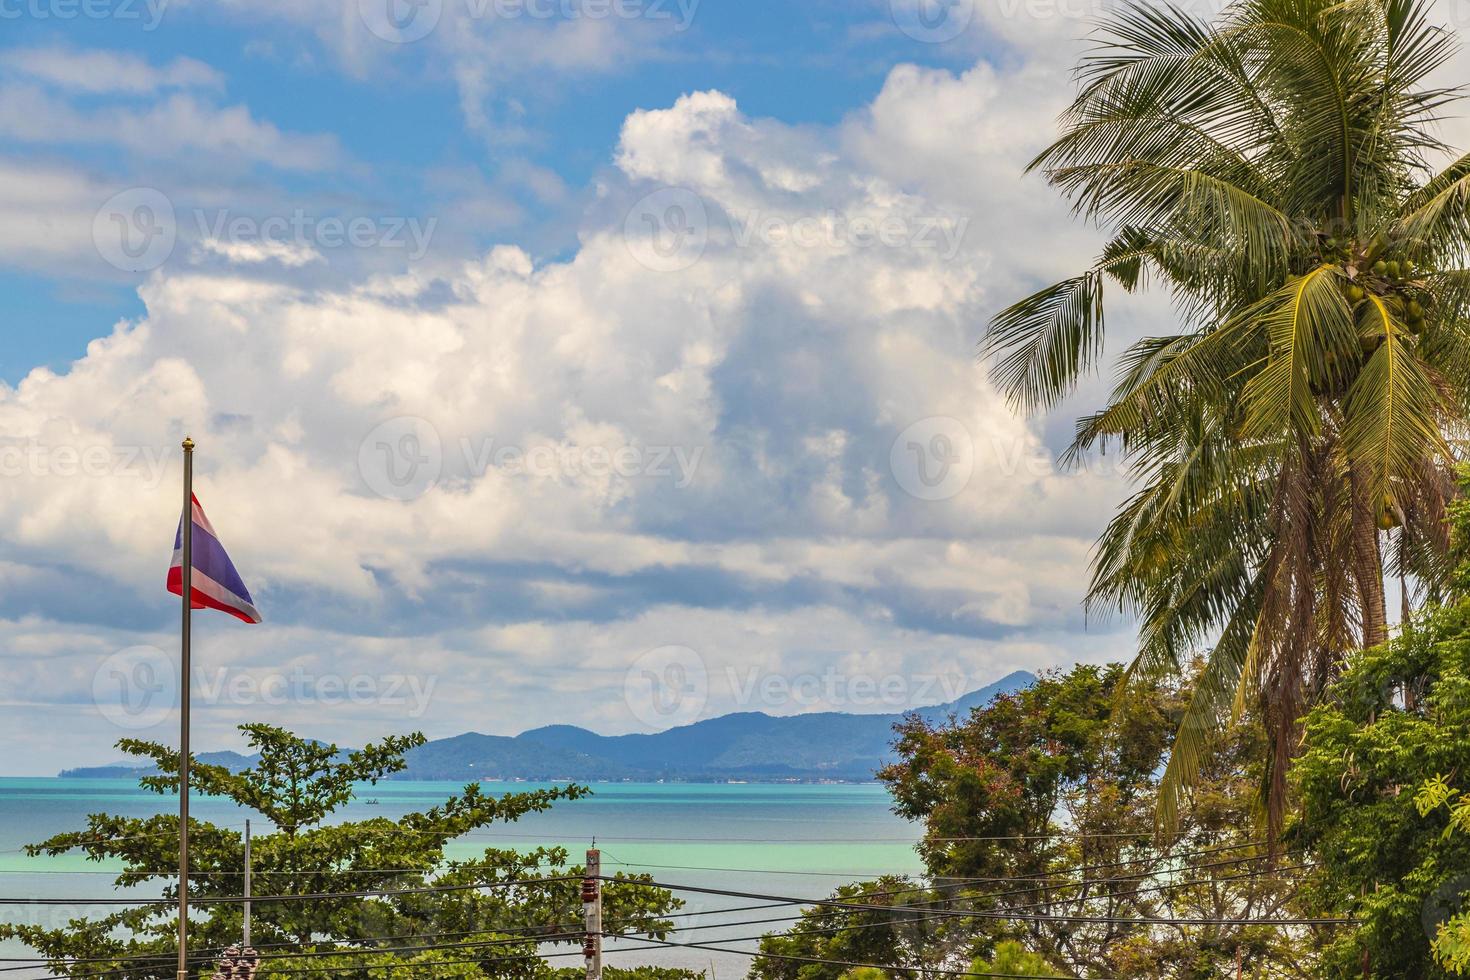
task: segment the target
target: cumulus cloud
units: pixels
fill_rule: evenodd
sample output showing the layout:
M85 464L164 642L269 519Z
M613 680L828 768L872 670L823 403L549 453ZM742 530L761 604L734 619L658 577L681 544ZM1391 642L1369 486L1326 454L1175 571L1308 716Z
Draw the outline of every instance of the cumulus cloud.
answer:
M1088 544L1120 487L1108 473L1059 473L1036 426L1011 414L972 355L986 316L1023 278L1049 275L1087 249L1019 188L1016 163L1032 149L991 132L1009 97L987 68L960 74L899 68L871 106L835 127L797 127L746 115L729 95L708 91L629 116L570 258L540 262L509 244L448 270L419 264L338 287L245 274L286 258L251 254L237 271L165 266L140 289L148 314L99 340L65 374L37 371L0 395L0 530L10 564L0 608L11 644L0 671L37 702L83 698L103 650L141 641L166 646L173 615L159 583L176 514L177 442L187 430L199 443L198 490L269 621L255 631L209 626L203 657L244 670L391 673L439 679L433 713L418 719L373 705L322 712L298 701L259 710L348 743L396 722L446 736L470 728L511 734L550 716L572 695L604 731L646 727L622 700L622 676L644 651L675 644L696 650L712 676L709 708L894 710L894 705L741 702L741 671L959 676L973 688L1013 669L1119 654L1121 634L1075 649ZM117 614L104 641L70 642L81 601L44 585L60 574L86 578ZM72 669L39 678L16 653L25 644L54 646ZM205 711L204 740L221 745L239 711ZM1046 220L1057 238L1028 259L1029 223ZM942 141L907 123L925 112L949 120Z

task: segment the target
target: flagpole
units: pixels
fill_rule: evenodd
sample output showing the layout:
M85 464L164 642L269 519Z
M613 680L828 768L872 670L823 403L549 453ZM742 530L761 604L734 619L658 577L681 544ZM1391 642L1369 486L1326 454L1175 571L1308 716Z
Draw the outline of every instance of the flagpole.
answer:
M184 464L183 519L181 525L181 582L182 604L180 701L180 766L179 802L180 824L178 939L177 980L188 980L187 934L188 930L188 845L189 797L190 671L191 606L193 499L192 491L193 439L186 437L183 442Z

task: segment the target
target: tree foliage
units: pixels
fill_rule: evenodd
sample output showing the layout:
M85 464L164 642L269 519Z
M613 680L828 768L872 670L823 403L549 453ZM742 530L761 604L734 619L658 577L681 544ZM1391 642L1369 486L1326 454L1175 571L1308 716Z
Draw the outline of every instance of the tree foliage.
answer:
M1470 972L1470 911L1463 906L1446 919L1437 922L1435 934L1431 938L1431 949L1438 965L1459 976ZM1451 787L1445 776L1440 775L1422 785L1415 797L1415 804L1421 818L1441 809L1447 811L1449 822L1445 835L1470 833L1470 797Z
M970 970L975 973L1014 977L1046 977L1065 978L1064 974L1054 972L1042 956L1026 951L1020 943L1012 941L1004 941L997 944L995 951L989 958L978 958L972 962Z
M1340 934L1324 959L1324 975L1359 978L1413 976L1434 980L1467 965L1465 897L1470 891L1470 834L1470 810L1458 789L1470 768L1470 503L1463 497L1449 507L1451 552L1456 562L1454 602L1411 619L1389 644L1354 654L1326 700L1306 718L1302 755L1291 774L1301 796L1301 811L1289 841L1319 865L1309 903L1319 911L1362 920L1356 931ZM1470 482L1470 472L1461 471L1461 483Z
M1159 815L1172 826L1183 787L1200 776L1207 734L1251 712L1267 727L1272 826L1286 813L1286 770L1299 739L1298 721L1334 676L1344 651L1387 639L1384 571L1396 571L1436 598L1448 577L1443 519L1452 488L1448 436L1463 432L1470 404L1469 156L1436 170L1448 150L1435 136L1435 121L1458 93L1430 83L1454 50L1453 36L1429 21L1429 0L1236 0L1214 22L1151 0L1132 0L1102 24L1096 49L1078 68L1079 92L1062 119L1062 135L1032 163L1088 218L1112 236L1093 268L1017 303L994 319L984 345L999 382L1019 408L1039 410L1055 406L1103 357L1105 288L1164 287L1174 296L1178 323L1167 335L1142 339L1123 354L1109 404L1079 422L1072 457L1115 443L1138 485L1099 540L1088 602L1094 613L1119 608L1140 618L1140 647L1131 672L1141 681L1184 670L1198 648L1213 646L1169 759Z
M1449 808L1419 806L1421 788L1438 777L1462 778L1470 769L1470 602L1426 614L1386 645L1356 654L1327 701L1312 711L1305 725L1304 751L1293 772L1302 796L1302 813L1291 834L1292 844L1307 850L1320 865L1312 897L1318 909L1362 920L1358 930L1345 933L1328 953L1324 976L1361 978L1422 977L1431 980L1448 975L1435 961L1430 946L1439 924L1462 907L1464 893L1470 886L1470 836L1445 833L1454 818Z
M876 964L895 977L919 977L926 966L965 970L973 962L1008 964L1016 950L1056 975L1203 980L1236 976L1237 961L1248 975L1309 976L1315 939L1304 931L1235 924L1156 925L1106 920L1271 918L1295 907L1297 869L1270 867L1259 818L1263 741L1257 728L1245 724L1208 736L1209 758L1187 800L1177 840L1156 840L1154 815L1161 770L1189 692L1162 682L1119 704L1126 671L1113 667L1078 666L940 726L912 717L897 730L897 761L882 772L900 814L924 826L919 849L928 873L920 879L887 878L845 886L832 895L837 904L809 909L792 930L763 939L760 950L790 959L757 958L751 974L761 980L838 980L843 967L801 962L805 958Z
M261 976L386 977L541 977L557 971L540 958L546 945L581 943L580 868L561 847L520 852L492 847L469 860L446 860L445 845L472 831L519 818L589 794L579 785L487 797L475 783L439 805L395 820L333 821L356 789L404 769L403 752L424 742L423 735L393 737L348 753L266 724L241 726L260 760L240 773L190 760L192 791L229 800L262 817L270 829L252 838L252 891L262 898L253 902L252 941L263 957ZM175 977L178 833L177 815L135 816L90 814L85 829L60 834L26 848L32 856L80 853L92 861L122 862L116 881L120 896L137 898L138 904L103 915L56 924L0 923L0 939L18 939L39 950L57 976L168 980ZM191 899L202 900L190 917L191 969L208 976L219 951L241 939L242 906L214 901L243 894L243 832L190 818ZM642 876L619 876L604 889L605 921L617 933L664 935L669 923L659 917L683 904ZM124 739L118 748L154 763L159 774L141 777L142 786L162 796L178 792L178 751L156 743ZM683 971L655 971L658 980L676 980Z

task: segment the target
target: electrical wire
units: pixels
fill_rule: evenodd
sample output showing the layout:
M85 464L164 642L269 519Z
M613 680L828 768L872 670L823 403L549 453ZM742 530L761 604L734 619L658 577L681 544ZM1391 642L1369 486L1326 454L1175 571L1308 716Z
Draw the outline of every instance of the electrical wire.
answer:
M320 957L385 955L459 949L480 949L532 943L538 944L574 941L581 936L579 931L561 933L539 933L488 941L381 948L317 950L263 956L261 961ZM1216 924L1285 926L1337 924L1348 920L1173 919L1128 919L1121 917L1087 917L1065 916L1027 917L998 915L993 917L1011 919L1040 919L1063 922L1097 922L1164 925L1199 925ZM870 964L857 964L811 957L801 957L716 947L705 944L673 942L650 937L626 937L630 940L662 946L675 946L806 962L824 962L852 966L877 966ZM66 961L38 958L29 963L53 965L82 965L88 963L105 963L157 961L169 958L167 953L132 957L102 957L89 960L74 960ZM865 906L852 903L780 898L779 904L808 904L857 910L893 912L910 906ZM712 928L732 928L740 926L785 921L790 919L766 919L741 922L727 922L675 928L667 932L686 932ZM807 930L808 934L882 927L891 923L868 923ZM660 886L679 891L694 891L718 894L747 894L661 883ZM443 961L421 964L394 964L391 968L416 967L432 968L456 962L481 963L483 959L464 961ZM986 977L1000 975L962 971L951 971L925 967L924 971L943 973L949 975ZM908 921L923 921L951 917L951 910L930 910L927 914ZM766 936L752 936L718 940L725 943L763 940ZM402 938L417 939L448 938L454 934L441 933ZM536 954L505 959L545 958L566 954ZM974 913L958 913L964 918L993 916ZM361 964L356 969L378 969L375 965ZM1157 888L1182 887L1189 883L1178 883ZM208 958L201 954L196 961L206 963ZM776 901L776 896L763 896ZM600 876L603 881L615 880ZM12 967L7 969L23 969L27 967ZM319 970L311 972L340 972ZM645 945L634 949L651 948ZM626 948L612 951L630 951ZM533 927L539 929L556 927ZM610 934L611 939L620 938Z
M934 915L941 917L993 919L1007 921L1063 922L1068 923L1147 925L1213 925L1314 926L1356 924L1357 920L1342 918L1255 919L1203 918L1194 919L1172 918L1141 918L1102 916L1060 915L1055 916L1011 915L1006 913L956 910L935 910ZM793 903L857 911L892 912L893 906L871 905L825 899L791 899L781 896L661 882L649 882L653 886L676 892L690 892L756 900L789 901Z
M582 876L556 876L548 878L485 882L396 890L370 890L336 893L312 893L292 895L194 897L187 900L191 906L206 906L228 904L261 903L390 897L458 892L500 887L533 886L583 880ZM174 901L166 897L144 899L104 898L69 899L49 898L0 898L0 905L45 906L106 905L135 906L158 904Z
M849 968L866 968L887 971L913 972L923 974L937 974L950 976L986 978L1006 977L1012 980L1055 980L1050 977L1010 973L1005 974L956 970L930 966L907 967L859 962L817 957L809 957L792 954L777 954L725 948L706 944L676 943L649 939L643 941L657 943L662 946L695 949L795 962L841 966Z

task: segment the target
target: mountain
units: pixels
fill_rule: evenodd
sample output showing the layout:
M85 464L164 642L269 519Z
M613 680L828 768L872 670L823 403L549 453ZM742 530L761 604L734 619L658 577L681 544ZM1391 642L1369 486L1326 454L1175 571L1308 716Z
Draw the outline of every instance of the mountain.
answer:
M408 769L392 778L425 780L524 779L719 781L733 779L761 781L820 780L865 781L892 758L893 727L904 714L859 715L833 712L778 717L759 712L740 712L657 733L608 736L570 725L549 725L511 737L469 733L429 742L407 753ZM914 712L932 722L941 722L951 715L962 716L1002 694L1012 693L1035 682L1034 674L1020 671L951 702ZM69 770L60 775L74 778L135 776L139 771L123 766ZM254 760L230 752L201 755L199 759L239 770Z
M134 779L143 772L156 772L156 766L139 767L133 762L123 761L111 765L96 767L86 767L64 770L59 773L59 778L123 778ZM249 767L257 757L247 757L232 751L192 753L195 762L224 767L236 772Z

